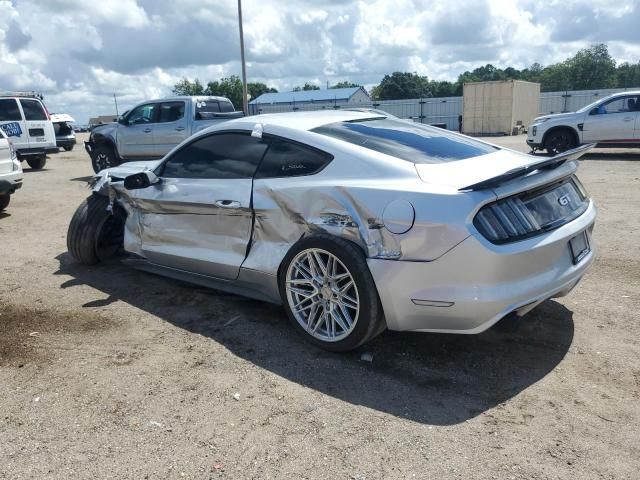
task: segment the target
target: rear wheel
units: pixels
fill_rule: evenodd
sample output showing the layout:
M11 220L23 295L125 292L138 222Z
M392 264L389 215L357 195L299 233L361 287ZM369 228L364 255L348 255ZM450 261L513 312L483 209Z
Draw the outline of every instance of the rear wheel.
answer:
M318 235L303 239L294 246L284 259L279 277L280 291L288 317L295 327L309 342L330 351L346 351L354 349L375 337L386 328L381 305L373 279L367 265L363 252L356 246L345 240L327 235Z
M92 156L92 166L95 173L105 169L114 167L120 164L117 158L115 152L113 148L107 145L99 145L96 149Z
M113 213L107 211L109 201L107 197L94 194L86 199L77 209L71 220L67 234L67 247L70 254L77 260L86 264L94 264L111 257L120 251L123 245L125 213L115 205Z
M11 195L8 194L0 196L0 211L1 211L5 210L8 206L10 202L10 196Z
M548 153L554 155L561 153L576 147L577 143L575 136L572 131L565 129L558 129L549 133L545 141L545 147Z
M64 149L64 150L68 152L73 150L74 146L72 145L63 147Z
M27 162L30 167L35 170L43 169L46 163L46 157L47 156L43 155L41 156L27 158Z

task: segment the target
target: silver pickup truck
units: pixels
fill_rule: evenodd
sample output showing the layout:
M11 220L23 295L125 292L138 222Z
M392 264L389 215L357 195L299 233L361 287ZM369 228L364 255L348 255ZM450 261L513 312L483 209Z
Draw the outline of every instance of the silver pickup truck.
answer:
M224 97L204 96L183 96L147 101L138 104L119 118L117 122L98 126L92 129L89 140L85 142L85 147L91 158L93 168L96 173L103 169L113 167L127 161L156 159L162 157L174 147L193 134L216 123L243 116L243 112L236 112L231 101Z

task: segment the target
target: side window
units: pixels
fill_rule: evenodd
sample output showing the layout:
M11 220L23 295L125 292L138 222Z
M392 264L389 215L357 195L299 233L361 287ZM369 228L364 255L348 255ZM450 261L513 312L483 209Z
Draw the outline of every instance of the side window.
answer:
M158 123L165 123L178 121L184 117L185 107L185 103L181 101L175 102L164 102L160 104L159 111Z
M47 114L39 101L35 100L24 99L20 99L21 106L24 112L25 120L30 121L35 121L48 120Z
M315 174L324 168L333 158L331 155L311 148L278 139L274 139L265 156L256 175L256 178L271 178L301 176Z
M637 101L635 97L621 97L613 100L603 105L599 109L599 114L606 114L625 113L630 112L637 111L636 106L636 101Z
M22 119L20 111L18 107L17 101L14 99L0 99L0 121L21 121Z
M218 101L209 99L202 100L197 100L195 104L195 120L204 120L214 118L216 113L220 113L220 107Z
M242 133L225 133L223 134L215 134L198 139L177 151L168 158L164 165L162 176L166 178L199 178L203 179L224 178L251 178L267 147L267 141Z
M127 118L128 124L142 124L155 123L158 107L159 104L146 104L134 108Z

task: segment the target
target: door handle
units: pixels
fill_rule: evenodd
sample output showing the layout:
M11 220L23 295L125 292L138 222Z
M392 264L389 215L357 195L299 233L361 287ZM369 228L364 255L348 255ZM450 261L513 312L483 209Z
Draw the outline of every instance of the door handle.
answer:
M215 200L215 205L221 208L234 209L239 208L241 207L241 203L239 201L229 200L217 200L216 202Z
M633 120L633 118L631 117L626 117L622 120L624 120L624 122L629 122Z
M151 128L147 128L143 130L145 133L149 133L153 131L152 130Z
M177 131L181 131L185 130L185 127L181 126L177 127L174 129Z

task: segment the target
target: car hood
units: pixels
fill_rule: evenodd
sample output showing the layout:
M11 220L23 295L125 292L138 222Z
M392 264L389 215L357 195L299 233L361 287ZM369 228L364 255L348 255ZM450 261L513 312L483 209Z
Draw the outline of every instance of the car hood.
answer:
M162 162L162 158L157 160L126 162L116 167L111 168L104 171L113 179L119 178L122 179L130 175L144 171L153 170Z
M576 116L578 114L575 112L569 112L565 113L553 114L543 115L535 118L532 123L535 123L540 121L544 119L552 120L556 120L572 118Z

